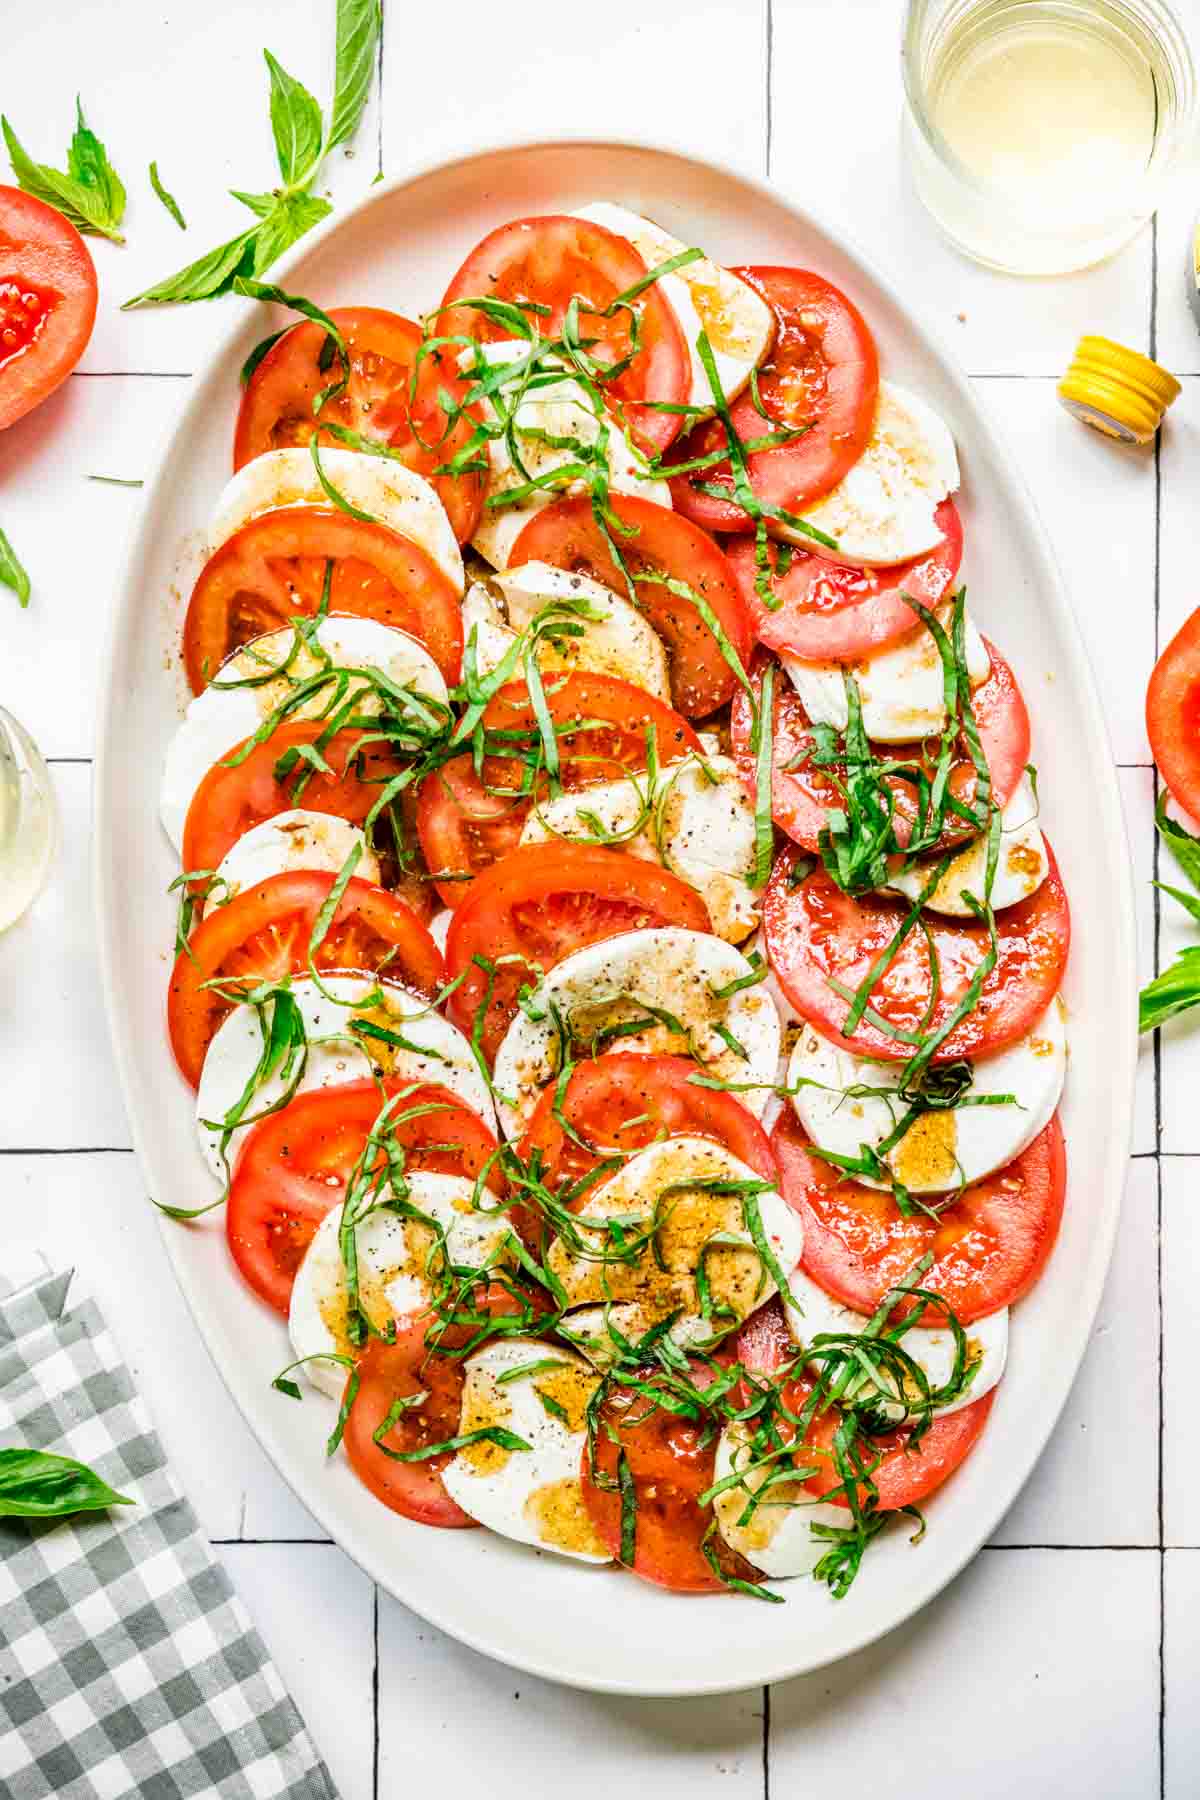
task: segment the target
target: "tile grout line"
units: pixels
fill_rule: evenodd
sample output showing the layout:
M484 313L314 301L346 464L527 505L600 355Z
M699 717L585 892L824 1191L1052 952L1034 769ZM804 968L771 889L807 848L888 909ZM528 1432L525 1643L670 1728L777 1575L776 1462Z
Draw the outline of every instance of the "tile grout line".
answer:
M1153 1051L1155 1132L1156 1288L1158 1350L1157 1365L1157 1511L1159 1568L1158 1699L1158 1756L1159 1800L1165 1800L1166 1784L1165 1747L1166 1681L1165 1650L1165 1535L1164 1502L1165 1451L1164 1386L1165 1331L1163 1296L1162 1069L1162 1041L1160 1029L1154 1033ZM1161 434L1156 434L1154 442L1154 539L1153 584L1154 651L1157 662L1161 639ZM1153 891L1153 967L1156 977L1160 968L1161 934L1161 893L1157 885L1160 871L1160 836L1155 828L1152 851ZM1157 356L1158 214L1151 221L1151 279L1149 336L1149 354L1152 360Z

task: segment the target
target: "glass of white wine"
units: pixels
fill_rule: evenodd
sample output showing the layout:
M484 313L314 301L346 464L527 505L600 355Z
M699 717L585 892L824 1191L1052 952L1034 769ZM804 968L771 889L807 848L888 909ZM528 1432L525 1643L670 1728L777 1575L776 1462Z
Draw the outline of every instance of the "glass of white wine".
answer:
M49 772L33 740L13 716L0 706L0 932L8 928L22 916L44 887L57 847L59 831L57 804Z
M917 192L947 237L967 255L998 269L1027 274L1060 274L1096 263L1126 242L1152 214L1171 169L1191 146L1196 108L1195 71L1184 30L1164 0L908 0L901 54L907 100L904 139Z

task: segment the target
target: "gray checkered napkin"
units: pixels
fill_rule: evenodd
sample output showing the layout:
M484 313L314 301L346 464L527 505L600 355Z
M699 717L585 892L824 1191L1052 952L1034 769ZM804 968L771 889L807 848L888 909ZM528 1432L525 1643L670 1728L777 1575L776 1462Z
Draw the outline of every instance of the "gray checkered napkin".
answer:
M137 1505L58 1522L0 1518L0 1794L7 1800L125 1800L179 1800L183 1796L220 1796L222 1800L337 1800L334 1786L294 1704L166 1464L164 1451L95 1304L69 1271L53 1273L40 1253L23 1249L0 1258L0 1443L64 1453L91 1465L115 1489L136 1498Z

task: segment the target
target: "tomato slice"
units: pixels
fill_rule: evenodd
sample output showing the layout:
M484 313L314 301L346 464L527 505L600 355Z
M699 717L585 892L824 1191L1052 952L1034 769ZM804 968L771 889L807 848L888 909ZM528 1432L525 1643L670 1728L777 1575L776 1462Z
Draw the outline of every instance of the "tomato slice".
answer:
M964 1326L1021 1299L1037 1281L1054 1245L1061 1220L1066 1184L1065 1142L1057 1114L1020 1157L1004 1169L973 1184L935 1220L916 1212L905 1219L889 1192L844 1179L832 1166L810 1154L808 1142L791 1106L781 1113L770 1142L779 1162L782 1194L804 1223L803 1267L824 1290L859 1313L870 1316L891 1287L904 1280L917 1260L930 1251L936 1259L921 1285L943 1296ZM942 1315L930 1307L926 1325L942 1324Z
M934 609L949 595L961 562L963 538L961 520L952 498L945 499L934 514L944 539L930 554L905 564L883 569L861 569L833 562L811 551L775 545L768 547L769 591L780 604L773 610L765 605L757 593L758 568L754 543L743 538L732 543L725 552L747 607L758 642L776 652L809 661L835 661L869 657L912 632L917 617L904 595Z
M663 577L685 585L707 603L744 667L752 646L751 619L726 556L710 536L686 519L643 499L612 493L609 503L620 522L637 535L613 534L636 588L638 605L663 640L669 656L672 699L677 709L689 717L703 717L730 700L739 684L714 634L692 603L650 577ZM557 501L536 513L518 536L510 557L510 566L537 560L596 579L620 595L629 590L595 519L587 496Z
M638 318L637 349L634 354L630 307L622 306L608 313L611 303L644 278L647 265L629 242L604 227L562 214L516 220L487 235L470 254L448 286L437 328L439 334L465 333L482 342L513 338L517 333L503 322L456 302L471 298L488 298L547 307L548 313L525 315L545 337L559 335L571 300L580 300L580 326L591 356L607 367L631 356L629 368L605 386L605 395L646 447L662 450L677 435L681 415L653 411L641 402L685 403L690 387L690 357L674 312L657 283L650 286L632 303Z
M233 1259L250 1287L286 1317L295 1275L322 1218L340 1202L385 1101L393 1101L389 1117L396 1141L404 1148L408 1172L425 1170L475 1179L487 1165L497 1143L484 1121L450 1090L431 1084L416 1088L400 1076L352 1081L302 1094L252 1127L237 1160L226 1209L226 1233ZM489 1185L503 1192L496 1164L487 1174Z
M654 737L660 766L701 748L699 737L685 719L641 688L617 678L591 673L547 677L544 683L547 711L556 730L562 787L577 789L647 769L647 732ZM528 767L521 757L541 744L536 712L525 682L515 682L502 687L485 708L482 720L490 751L484 762L485 782L494 789L527 787Z
M37 406L66 379L78 362L90 338L97 306L97 277L92 259L81 235L59 211L15 187L0 185L0 429L7 427Z
M831 980L854 992L890 943L907 912L907 903L869 896L854 898L841 892L821 866L794 887L790 878L799 853L790 845L779 855L764 895L763 918L768 956L780 984L802 1018L860 1056L907 1061L915 1049L864 1018L850 1038L841 1034L850 1005L833 990ZM1049 844L1046 881L1031 897L996 914L998 963L983 981L976 1007L948 1034L932 1060L936 1063L987 1056L1014 1043L1030 1030L1059 991L1071 940L1068 901ZM893 1029L913 1033L937 1030L962 998L989 947L984 925L925 915L925 930L911 930L872 992L870 1006ZM925 1022L931 996L930 938L936 950L940 985L930 1021Z
M878 395L878 360L873 337L857 308L837 287L810 271L777 267L741 267L733 271L765 299L777 320L773 349L758 373L758 394L769 418L763 418L749 389L732 404L733 429L743 442L765 436L778 426L805 427L804 435L784 445L751 454L747 460L752 489L759 500L796 513L834 488L864 451L873 427ZM752 522L737 502L697 491L700 483L733 489L727 462L672 479L672 495L676 509L707 529L738 532L752 529ZM678 447L674 460L693 460L725 446L724 426L710 419L692 431Z
M1200 609L1193 613L1162 652L1151 675L1146 700L1146 727L1153 755L1163 779L1173 798L1194 820L1200 820Z
M359 1387L346 1423L344 1442L351 1468L372 1494L391 1510L424 1524L446 1528L467 1528L477 1524L447 1493L440 1475L454 1454L447 1451L423 1461L405 1463L388 1456L388 1450L403 1454L453 1439L459 1428L464 1377L463 1361L448 1355L431 1353L426 1346L426 1333L435 1318L424 1312L399 1322L395 1343L373 1338L356 1363ZM404 1410L378 1444L373 1439L397 1400L425 1394L422 1404Z
M233 987L307 973L311 932L337 878L327 872L293 871L273 876L207 915L175 962L168 993L168 1023L172 1045L180 1071L196 1087L209 1043L232 1005L207 983L217 980ZM404 903L385 890L351 878L314 959L319 972L378 972L422 995L433 997L444 983L442 955L427 930Z
M456 908L463 899L473 877L518 845L530 802L519 798L489 793L475 770L470 753L450 762L425 777L418 790L416 822L423 854L440 898L447 907Z
M497 964L483 1026L482 1046L486 1055L493 1058L515 1013L520 990L574 951L624 932L651 927L677 926L708 933L712 927L705 902L684 880L659 866L614 850L549 842L517 848L476 878L452 920L446 943L449 980L464 978L447 1000L447 1014L467 1035L473 1031L480 1008L488 1001L489 975L473 961L478 956Z
M254 637L285 627L294 616L313 616L319 608L331 562L329 613L372 618L411 634L426 646L449 685L459 678L463 640L459 597L449 579L418 544L382 524L365 522L333 508L306 504L276 509L251 520L208 559L194 587L184 625L184 659L192 692L199 693L228 656Z
M774 680L772 768L772 816L791 839L810 851L817 849L829 809L843 804L830 775L844 776L844 769L821 769L807 759L813 748L810 720L784 669L778 666ZM997 806L1004 807L1015 792L1027 766L1030 743L1029 715L1011 669L989 641L984 639L990 659L989 675L972 694L973 711ZM754 797L757 788L750 701L739 687L730 713L731 742L746 791ZM918 816L915 789L900 777L887 778L893 795L897 840L907 844ZM960 737L949 780L950 792L967 805L973 801L978 781L965 739ZM888 745L884 754L923 767L931 779L937 764L938 743ZM936 848L945 848L968 837L971 829L953 815L948 815ZM770 657L760 650L751 664L750 677L757 696Z
M709 1424L691 1421L656 1407L642 1394L620 1387L612 1389L602 1404L594 1445L594 1470L588 1445L582 1456L582 1483L585 1505L596 1531L614 1558L621 1559L622 1503L617 1487L618 1457L624 1450L636 1498L636 1533L633 1572L652 1584L677 1592L707 1593L729 1591L708 1562L701 1545L713 1524L712 1506L700 1506L699 1497L713 1484L717 1433ZM709 1541L726 1572L751 1581L760 1579L759 1572L729 1550L715 1531Z
M700 1087L691 1080L696 1067L688 1058L613 1051L575 1066L557 1108L553 1088L542 1095L518 1150L525 1164L537 1153L543 1180L552 1188L574 1183L609 1156L634 1152L662 1137L697 1136L716 1140L765 1180L776 1181L777 1170L769 1142L760 1124L732 1094Z
M482 507L484 483L482 474L440 475L434 471L464 448L474 430L471 416L449 417L438 396L441 390L460 408L469 384L461 377L451 351L432 351L417 362L423 339L419 325L401 315L375 307L338 308L328 315L341 332L349 353L350 373L345 391L321 407L318 423L339 425L400 452L405 465L430 481L440 497L459 543L466 542L476 528ZM328 340L323 326L306 320L285 332L258 363L242 396L234 444L234 470L265 451L307 445L318 428L312 409L317 396L336 380L340 364L322 366ZM328 432L321 434L324 444L338 445ZM409 392L416 367L416 392Z

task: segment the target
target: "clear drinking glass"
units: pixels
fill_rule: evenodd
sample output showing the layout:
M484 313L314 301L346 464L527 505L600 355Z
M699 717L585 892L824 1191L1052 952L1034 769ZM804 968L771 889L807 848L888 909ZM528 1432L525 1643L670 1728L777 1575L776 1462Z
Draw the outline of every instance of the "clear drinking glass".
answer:
M0 932L19 920L44 887L53 861L59 835L57 803L47 766L29 735L13 716L0 706Z
M1192 145L1196 105L1195 71L1184 30L1164 0L908 0L902 42L906 149L917 191L942 231L962 252L992 267L1024 274L1056 274L1088 266L1117 250L1150 218L1173 166Z

